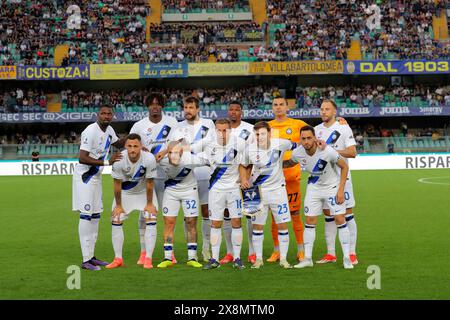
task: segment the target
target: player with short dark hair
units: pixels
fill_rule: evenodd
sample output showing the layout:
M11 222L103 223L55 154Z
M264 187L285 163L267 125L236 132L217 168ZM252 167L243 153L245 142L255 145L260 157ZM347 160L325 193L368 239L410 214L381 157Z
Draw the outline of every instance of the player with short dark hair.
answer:
M158 202L153 191L153 180L156 175L156 161L154 156L150 152L142 150L141 136L133 133L127 136L125 140L125 149L122 153L122 159L113 164L111 176L114 180L114 199L112 207L112 240L115 256L114 261L105 268L115 268L123 266L122 250L124 241L123 222L133 210L138 210L145 220L146 226L144 237L145 250L146 254L143 265L144 269L149 269L153 268L152 257L157 235L156 223Z
M75 164L75 169L73 175L73 201L72 210L79 212L80 216L79 225L79 235L81 248L83 259L82 268L90 270L100 270L100 266L107 266L107 262L97 259L94 254L95 246L98 235L98 226L101 213L103 211L102 194L102 175L103 167L111 165L121 159L121 154L117 153L112 156L110 160L107 159L111 145L120 148L122 145L117 136L114 130L110 125L113 119L113 110L111 106L107 105L102 105L99 109L96 122L88 126L81 134L81 141L79 155L79 163Z

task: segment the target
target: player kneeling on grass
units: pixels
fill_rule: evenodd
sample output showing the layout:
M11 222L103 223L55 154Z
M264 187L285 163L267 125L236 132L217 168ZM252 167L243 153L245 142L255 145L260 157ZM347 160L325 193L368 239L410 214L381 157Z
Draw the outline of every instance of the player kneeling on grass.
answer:
M193 168L207 165L205 160L189 152L185 152L183 148L189 148L178 141L174 141L169 143L166 156L160 161L159 165L165 173L168 179L165 182L165 190L162 204L164 219L164 255L165 259L156 267L161 268L165 268L173 266L172 258L174 239L174 230L180 207L184 208L183 209L187 231L188 260L187 265L198 268L202 267L197 258L197 220L199 213L199 201L197 181L193 173Z
M224 212L227 208L231 219L232 230L231 237L234 262L233 267L239 269L245 268L240 258L243 235L241 224L242 210L242 201L240 195L239 180L239 167L244 154L246 145L244 141L231 136L231 122L227 119L218 119L215 124L216 128L216 140L204 147L204 155L208 160L211 170L211 177L209 183L209 212L212 223L210 242L212 249L212 257L204 267L205 270L218 268L220 266L219 259L220 248L222 237L221 230L224 218Z
M154 250L157 234L156 224L157 212L156 208L157 204L156 196L153 190L153 179L156 175L156 161L154 156L149 152L142 150L141 137L137 134L131 134L126 137L125 148L127 149L122 152L122 159L114 164L112 168L112 176L114 180L114 196L112 216L112 240L115 256L114 261L105 267L110 269L123 266L122 250L124 241L124 235L122 226L123 222L133 210L137 210L142 211L145 218L146 228L144 236L145 244L146 256L144 260L144 268L148 269L153 268L152 261L152 255Z
M306 218L304 233L305 259L293 267L298 268L313 267L312 254L315 237L315 227L317 223L318 217L322 213L325 204L328 204L331 215L334 217L338 230L344 258L343 261L344 268L349 269L353 268L349 255L350 247L350 234L346 223L345 216L346 210L345 206L344 189L349 169L347 164L343 158L330 146L326 146L323 150L319 149L317 140L315 136L314 128L310 126L306 126L300 129L301 146L295 149L292 154L291 159L284 162L285 167L295 165L299 162L303 169L310 173L308 181L304 203L304 211Z
M259 269L263 264L262 256L263 250L264 228L270 208L274 219L278 227L278 233L280 244L280 266L287 269L292 267L287 261L287 254L289 246L289 235L287 223L291 221L285 179L283 172L283 156L285 152L291 149L297 145L286 139L280 139L270 138L271 129L267 122L262 121L255 124L254 129L256 136L256 144L250 145L248 152L247 158L243 165L249 164L252 165L252 172L250 181L247 177L241 176L241 187L246 190L252 186L260 186L262 199L262 212L252 218L253 226L253 235L252 239L257 258L252 268Z

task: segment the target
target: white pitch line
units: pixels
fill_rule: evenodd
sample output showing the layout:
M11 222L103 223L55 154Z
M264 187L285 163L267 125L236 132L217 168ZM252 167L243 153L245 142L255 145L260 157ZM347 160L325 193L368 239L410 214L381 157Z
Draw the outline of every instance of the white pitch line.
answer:
M430 177L428 178L422 178L418 180L418 182L426 184L444 185L450 185L450 182L449 183L441 182L431 182L426 180L437 179L448 179L450 180L450 177Z

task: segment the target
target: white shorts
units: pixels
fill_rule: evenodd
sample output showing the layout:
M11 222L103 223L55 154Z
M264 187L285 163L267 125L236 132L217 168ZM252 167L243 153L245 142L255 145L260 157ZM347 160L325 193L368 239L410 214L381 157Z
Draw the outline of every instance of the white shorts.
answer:
M228 208L229 214L229 218L233 219L236 218L242 218L242 200L240 194L240 189L227 192L214 190L209 191L209 212L210 220L219 221L223 221L224 217L224 210Z
M129 214L133 211L136 210L140 212L144 210L144 209L147 204L147 197L146 192L135 194L131 194L122 192L122 206L125 212L120 215L120 221L123 221L127 219ZM153 203L156 208L158 208L158 203L157 198L155 192L153 192ZM112 204L112 211L116 205L115 197Z
M163 215L171 217L177 217L181 206L185 217L198 217L199 213L199 205L198 192L197 188L192 188L185 191L175 191L169 188L168 187L165 191L162 205Z
M209 195L209 180L198 180L197 182L198 188L198 192L200 203L200 205L208 205Z
M335 200L336 195L337 191L337 187L326 190L321 190L309 189L307 186L306 195L304 201L304 212L305 216L317 216L321 215L324 209L330 209L330 216L345 214L346 211L345 202L341 204L337 204Z
M74 175L72 182L72 211L78 211L85 214L90 215L103 212L102 193L102 185L101 181L93 183L91 181L85 184L80 177Z
M344 188L345 206L347 209L356 207L355 206L355 200L353 192L353 187L352 182L349 178L346 183ZM328 203L325 203L324 208L325 209L329 209Z
M162 207L161 206L163 202L164 191L165 187L164 185L165 179L163 178L156 178L152 181L154 181L154 195L156 192L157 202L159 205L159 207L155 205L159 211L162 211Z
M274 218L276 224L286 223L291 221L288 198L285 186L281 188L274 190L266 191L262 190L262 201L263 207L261 213L253 217L252 218L252 224L265 225L267 218L269 209L270 209Z

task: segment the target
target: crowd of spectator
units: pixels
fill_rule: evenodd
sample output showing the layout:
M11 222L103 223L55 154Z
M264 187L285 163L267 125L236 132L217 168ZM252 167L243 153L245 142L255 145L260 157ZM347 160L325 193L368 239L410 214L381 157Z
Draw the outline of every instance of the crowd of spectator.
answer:
M396 0L382 1L376 2L380 8L380 27L373 28L368 26L368 21L373 13L368 8L374 1L321 0L309 1L295 0L291 1L283 0L270 0L268 4L268 15L270 22L280 24L271 42L271 46L275 48L289 60L306 59L322 60L327 59L345 59L352 39L360 38L363 58L372 59L425 59L446 58L450 57L450 50L449 46L433 39L432 26L432 17L442 9L443 1L435 4L434 0L414 0L410 1Z
M130 50L136 45L141 45L145 40L145 18L149 13L146 0L82 0L76 1L79 11L79 15L74 11L67 13L69 7L66 0L40 0L38 1L2 1L0 7L0 64L7 65L21 64L30 65L53 65L55 45L64 44L70 45L69 55L65 62L70 64L91 63L118 63L125 62L120 59L114 60L117 56L121 57L125 55L125 51Z
M0 135L0 145L13 144L26 145L33 144L31 145L39 144L50 145L64 143L80 143L80 135L75 132L76 131L71 130L66 132L37 133L30 133L18 132L14 134L4 134Z
M68 24L73 18L73 12L67 13L67 2L62 0L16 1L0 1L0 65L53 65L56 45L65 44L69 46L68 54L62 65L90 63L117 63L239 61L241 56L232 52L238 51L237 46L250 42L262 42L257 46L248 48L243 56L251 59L243 61L264 61L346 59L352 39L360 39L363 59L425 59L450 58L450 44L434 40L431 18L445 10L446 1L422 0L397 0L377 1L381 11L380 27L370 28L367 23L373 13L367 7L375 2L367 0L358 1L354 0L267 0L268 23L259 26L252 22L202 23L166 23L151 26L151 44L146 41L146 17L151 11L146 0L80 0L75 2L80 9L80 20ZM168 0L163 2L165 7L185 12L195 9L223 8L228 9L249 7L248 1L240 0L227 1L189 0L180 1ZM211 54L209 45L214 49L217 43L228 43L232 48L222 49L228 55L224 59L217 51ZM69 29L68 25L78 23L80 28ZM269 43L266 43L266 34L270 34Z
M163 0L162 3L165 9L174 10L180 13L187 13L192 12L196 9L212 9L220 11L231 9L239 8L244 10L249 11L249 0Z
M152 42L159 43L169 43L173 46L182 43L190 43L202 45L220 42L234 42L232 43L247 42L262 41L264 36L261 28L254 22L240 22L233 23L229 22L209 24L201 23L166 23L158 25L154 24L150 26Z
M285 91L275 86L262 86L256 86L233 88L207 89L152 89L120 90L116 89L99 91L67 90L61 91L61 101L66 109L98 108L101 104L108 104L120 109L135 106L144 107L145 98L150 92L157 91L163 93L166 98L166 106L181 107L184 98L191 95L198 96L203 106L212 107L224 105L234 100L242 101L244 107L250 109L271 104L273 97L283 95ZM312 87L297 87L295 100L297 108L313 108L318 107L323 99L334 99L341 107L342 103L347 107L378 107L387 106L393 103L401 103L401 105L414 106L440 106L450 107L450 86L430 86L420 85L412 86L354 85L344 86ZM47 98L43 90L15 88L17 89L0 92L0 112L33 112L46 111L47 103Z
M338 101L348 102L346 106L376 107L381 106L385 106L389 103L402 102L408 103L412 106L417 105L418 101L426 101L428 106L450 106L450 86L427 86L423 85L409 86L396 86L370 85L346 85L348 86L336 87L332 86L324 87L313 87L297 88L296 98L298 107L303 108L310 108L320 105L320 101L326 98L332 99Z

